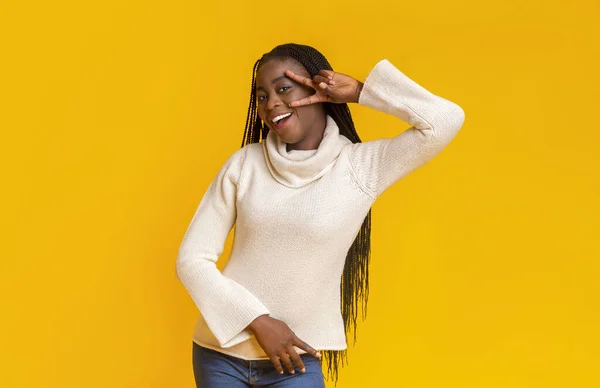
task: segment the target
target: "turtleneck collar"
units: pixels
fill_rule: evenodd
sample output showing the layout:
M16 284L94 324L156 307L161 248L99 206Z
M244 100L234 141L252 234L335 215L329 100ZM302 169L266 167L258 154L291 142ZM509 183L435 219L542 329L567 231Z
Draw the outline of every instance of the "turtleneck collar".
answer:
M296 188L306 185L318 179L322 176L333 166L343 147L352 142L339 132L339 128L331 116L327 114L327 119L323 137L317 149L309 150L295 150L287 151L287 144L271 129L263 143L263 149L267 165L273 177L279 182L289 187Z

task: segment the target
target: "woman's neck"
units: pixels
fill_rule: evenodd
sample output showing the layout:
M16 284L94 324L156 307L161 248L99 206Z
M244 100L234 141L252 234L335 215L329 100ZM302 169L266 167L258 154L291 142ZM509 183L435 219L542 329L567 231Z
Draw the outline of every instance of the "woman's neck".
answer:
M317 122L313 124L305 136L299 141L293 144L287 143L286 151L289 152L292 150L314 150L318 148L324 136L324 132L327 122L325 114L322 119L317 120Z

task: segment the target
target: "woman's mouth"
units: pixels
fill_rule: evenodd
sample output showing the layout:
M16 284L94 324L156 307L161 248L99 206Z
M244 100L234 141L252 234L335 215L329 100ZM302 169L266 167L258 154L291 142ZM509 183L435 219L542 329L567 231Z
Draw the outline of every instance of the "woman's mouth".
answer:
M275 119L279 119L272 122L275 129L280 129L284 127L285 127L290 120L293 114L294 113L289 113L280 115Z

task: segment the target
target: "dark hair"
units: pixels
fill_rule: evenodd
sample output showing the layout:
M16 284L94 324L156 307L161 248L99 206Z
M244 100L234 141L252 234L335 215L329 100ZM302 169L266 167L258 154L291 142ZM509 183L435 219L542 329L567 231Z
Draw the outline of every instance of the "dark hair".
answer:
M356 324L359 298L363 300L362 311L362 320L366 318L369 285L368 280L368 271L370 252L371 208L368 213L356 237L347 254L341 282L341 309L344 322L346 338L352 322L355 342L356 344ZM277 46L271 51L265 54L255 62L252 73L252 83L250 101L244 134L241 147L251 143L257 143L266 138L269 130L258 116L256 94L256 75L261 65L269 59L277 58L281 59L292 58L304 66L312 78L321 70L333 70L326 58L315 48L305 45L290 43ZM347 104L338 104L323 102L326 113L330 115L339 127L339 132L354 143L361 142L354 125L350 110ZM333 370L336 386L338 378L338 369L340 360L343 366L345 358L347 362L347 349L343 350L324 350L320 352L328 365L328 376Z

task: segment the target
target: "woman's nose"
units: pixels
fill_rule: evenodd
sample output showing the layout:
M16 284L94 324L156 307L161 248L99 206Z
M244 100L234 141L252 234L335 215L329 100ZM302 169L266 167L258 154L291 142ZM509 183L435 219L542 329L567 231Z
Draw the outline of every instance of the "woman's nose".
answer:
M279 97L273 97L268 99L266 108L268 111L272 111L274 109L278 106L281 106L282 103Z

